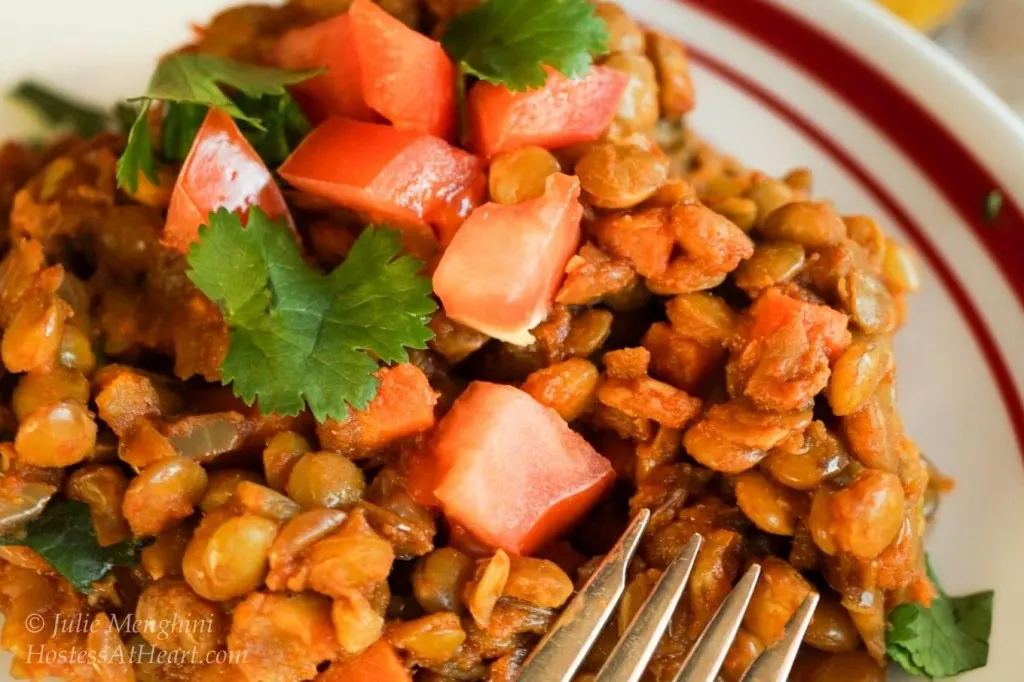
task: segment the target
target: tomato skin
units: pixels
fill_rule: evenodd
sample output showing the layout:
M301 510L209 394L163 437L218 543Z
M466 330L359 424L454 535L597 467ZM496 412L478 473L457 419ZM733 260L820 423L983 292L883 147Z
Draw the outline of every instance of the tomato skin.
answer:
M412 678L402 663L396 652L385 639L380 639L362 653L343 662L337 661L316 678L317 682L412 682Z
M532 145L550 149L598 139L611 124L629 81L628 74L607 67L593 66L583 78L571 79L550 68L545 86L524 92L512 92L504 87L481 81L471 87L467 102L471 147L488 159L501 152Z
M387 119L398 129L426 133L444 139L452 138L456 121L455 68L439 43L413 30L369 0L355 0L349 10L353 26L353 38L363 77L363 95L369 106Z
M578 178L558 173L548 177L546 193L541 197L514 205L485 204L474 211L455 235L441 259L433 276L433 286L449 317L496 338L522 345L531 343L533 338L529 331L546 317L565 272L565 266L579 246L583 208L579 201L580 188Z
M457 219L449 205L464 200L475 206L482 198L486 185L482 160L433 136L396 129L392 126L366 123L332 117L315 129L283 164L279 172L288 182L307 193L324 198L350 209L370 214L400 227L432 224L449 224Z
M275 50L276 61L281 68L294 70L322 67L328 69L325 73L291 87L292 93L311 122L319 123L332 114L359 120L372 121L378 119L364 99L362 72L355 47L352 20L349 14L345 13L314 25L289 31L279 41Z
M173 190L163 236L164 244L185 253L197 238L200 225L205 224L210 213L220 208L241 212L244 221L249 209L254 206L261 208L272 220L285 218L294 232L292 220L283 196L272 175L230 116L215 109L210 109L184 162Z
M475 208L481 204L487 191L487 176L482 172L473 178L469 185L455 193L441 208L431 214L431 222L436 230L437 238L441 246L446 247L451 243L455 235Z
M519 555L527 555L553 540L581 519L608 490L616 478L610 463L598 453L553 410L542 405L526 393L512 386L476 381L469 386L438 425L430 445L431 464L439 474L440 484L434 492L450 522L465 527L471 534L491 547Z

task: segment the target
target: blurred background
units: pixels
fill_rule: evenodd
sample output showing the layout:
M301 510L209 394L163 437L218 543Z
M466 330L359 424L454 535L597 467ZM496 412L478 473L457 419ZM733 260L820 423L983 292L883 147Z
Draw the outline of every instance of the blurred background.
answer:
M1015 109L1024 116L1024 0L876 0L913 27L928 34L962 61Z
M192 8L189 14L198 18L210 16L218 9L241 2L276 2L280 0L101 0L92 3L75 0L45 0L34 2L0 0L0 42L4 53L0 65L0 97L26 76L41 79L93 103L112 102L142 89L153 51L189 39L189 27L180 20L183 5ZM1024 117L1024 0L799 0L824 6L841 2L856 2L883 7L938 43L971 69L1013 108ZM31 114L16 107L0 106L0 131L3 135L26 134L38 128ZM147 55L144 65L126 62L124 55ZM97 19L116 5L118 21ZM783 5L795 0L770 0ZM86 51L76 49L82 45L91 46ZM41 39L25 40L27 34Z

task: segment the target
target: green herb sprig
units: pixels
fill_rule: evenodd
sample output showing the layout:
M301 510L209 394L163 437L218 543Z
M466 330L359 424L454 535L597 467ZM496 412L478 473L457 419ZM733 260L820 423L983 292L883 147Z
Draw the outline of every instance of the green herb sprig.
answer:
M157 166L148 121L150 107L155 100L169 103L166 115L172 119L171 132L166 131L161 142L168 145L169 158L183 158L182 150L195 136L197 113L212 107L221 110L255 130L270 136L270 144L274 144L274 158L280 157L280 144L284 135L301 115L288 94L287 87L317 75L321 70L288 71L252 65L207 55L177 53L161 60L151 78L145 94L130 101L140 102L139 111L130 131L127 146L118 164L117 179L120 187L133 191L137 190L139 173L157 182ZM236 99L249 97L250 105L243 108ZM259 106L253 106L252 100L260 101Z
M66 94L36 81L26 80L16 85L9 95L13 99L32 109L44 121L49 125L56 128L69 128L83 137L90 137L108 128L112 118L102 109L79 101Z
M593 61L593 56L607 53L609 38L604 21L595 14L594 6L585 0L490 0L452 19L442 38L442 44L463 73L519 91L544 85L546 78L545 66L549 66L570 77L577 77L586 73Z
M994 593L990 590L960 597L950 597L939 586L929 562L928 571L939 592L929 609L917 604L904 604L890 611L886 640L888 655L910 674L932 678L950 677L986 665L988 659L989 643L992 622Z
M89 592L93 583L103 577L113 566L132 566L138 563L138 546L129 540L107 547L101 547L98 542L88 506L82 502L61 498L50 501L43 510L41 515L26 525L23 534L0 536L0 545L21 545L29 547L44 559L78 591Z
M258 399L260 410L294 416L307 405L318 421L346 416L349 405L364 409L377 392L379 363L407 362L407 348L423 349L432 334L426 323L437 305L430 295L430 280L419 274L422 264L410 256L400 256L401 245L397 232L370 226L358 237L344 263L325 276L304 262L293 234L284 222L273 222L260 209L253 209L244 228L240 216L222 209L210 215L209 224L200 228L199 239L188 253L189 279L221 308L230 330L230 347L221 367L222 382L233 384L234 393L251 405Z

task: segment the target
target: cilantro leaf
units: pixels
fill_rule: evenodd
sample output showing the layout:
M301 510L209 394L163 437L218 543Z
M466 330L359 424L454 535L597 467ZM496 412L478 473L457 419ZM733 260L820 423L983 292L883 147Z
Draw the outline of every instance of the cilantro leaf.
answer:
M187 156L198 132L208 111L207 107L197 104L172 102L167 104L163 120L163 127L161 145L161 151L164 159L174 162L182 162Z
M148 117L150 105L148 101L143 103L129 131L125 149L117 163L116 176L118 186L134 193L138 188L140 173L145 175L149 180L155 184L159 182L157 164L155 156Z
M305 263L293 236L283 222L274 223L259 209L253 208L244 229L240 217L223 209L211 214L188 255L189 277L196 286L219 305L230 328L230 347L221 368L222 383L233 382L234 393L250 404L258 399L261 410L287 415L298 414L307 403L317 421L347 415L347 404L362 409L376 395L378 360L387 363L408 361L407 348L424 348L432 335L426 324L435 307L429 280L418 273L422 264L410 256L399 256L400 244L397 232L369 227L358 238L345 262L326 276Z
M83 137L90 137L108 128L109 118L105 112L95 107L77 101L67 95L34 81L23 81L15 86L9 96L27 105L49 124L56 127L69 127Z
M21 545L29 547L40 555L78 591L88 593L93 582L100 580L113 566L131 566L137 564L136 545L128 540L108 547L101 547L98 542L88 506L81 502L63 498L50 501L43 510L40 516L26 525L24 536L0 536L0 545Z
M546 79L545 64L570 77L582 76L592 64L592 55L607 53L609 37L603 20L596 16L593 5L585 0L490 0L452 19L442 38L442 44L451 57L459 63L462 71L492 83L504 85L513 91L542 86Z
M160 61L151 78L146 94L138 99L159 100L197 104L220 109L234 118L245 121L258 128L263 129L263 122L257 117L247 115L225 92L222 86L230 87L250 97L277 96L287 95L286 86L301 82L318 74L320 70L289 71L252 65L207 55L180 53L169 56Z
M238 105L248 114L257 116L265 123L262 129L253 127L243 122L242 131L254 149L269 167L280 165L311 130L312 126L292 97L288 94L275 98L250 98L243 95L236 98Z
M890 657L911 674L933 678L949 677L986 665L988 656L994 593L987 591L961 597L949 597L939 587L939 593L929 609L917 604L902 604L889 613L889 628L887 632L887 651ZM929 563L928 572L938 588Z
M252 98L241 95L236 96L236 103L248 116L257 117L263 122L263 128L258 128L243 121L241 129L256 151L269 166L279 165L313 128L291 96L286 94L275 97ZM168 102L165 107L161 144L161 154L164 160L174 163L184 162L209 109L205 106L186 102ZM131 151L148 160L154 158L150 142L150 152L145 152L145 143L141 146L133 145L130 138L127 151Z
M285 87L317 75L321 70L288 71L252 65L207 55L180 53L166 57L158 63L145 94L130 101L142 102L139 112L131 129L125 150L118 164L117 180L119 186L133 192L137 190L139 172L143 173L152 181L157 182L157 162L147 120L150 105L155 99L167 102L161 145L165 158L170 161L182 161L186 156L204 115L209 107L218 108L255 129L273 135L274 143L278 142L281 134L270 132L262 113L288 107L279 100L292 101ZM239 98L245 96L253 100L268 99L260 107L259 114L245 111L232 97ZM294 110L288 120L294 122L297 109L292 102ZM276 159L280 154L280 145L273 149ZM232 91L230 97L225 87Z
M111 114L117 125L117 129L125 135L128 135L138 116L139 108L127 102L118 102L114 107Z
M140 173L144 174L153 183L159 183L156 161L148 118L150 103L144 102L134 122L130 127L125 148L117 163L116 176L118 186L134 193L138 187Z

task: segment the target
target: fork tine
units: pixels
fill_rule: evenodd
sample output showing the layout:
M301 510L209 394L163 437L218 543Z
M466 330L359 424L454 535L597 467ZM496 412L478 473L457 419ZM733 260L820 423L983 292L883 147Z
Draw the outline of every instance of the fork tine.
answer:
M644 673L651 657L671 619L673 613L683 593L703 540L699 534L695 534L661 577L648 597L641 606L624 634L597 675L595 682L637 682Z
M694 644L683 665L674 678L674 682L713 682L724 660L739 627L752 595L760 574L760 565L754 564L747 571L724 601L712 619L710 624Z
M625 588L627 568L639 544L650 517L650 511L645 509L639 513L581 590L565 609L522 666L517 682L570 682L616 606Z
M744 677L742 682L786 682L799 648L819 600L819 595L813 591L806 597L797 611L785 628L783 639L756 659Z

